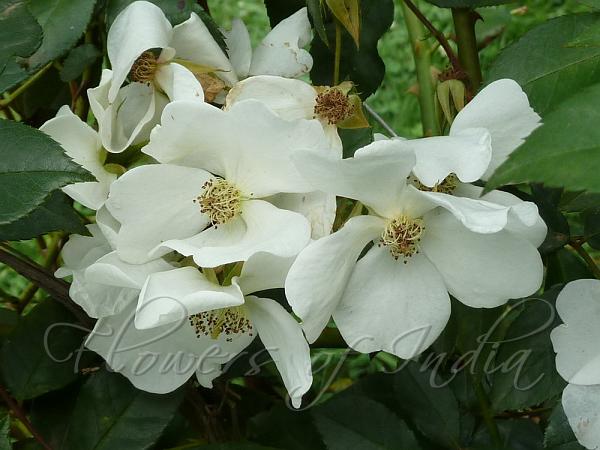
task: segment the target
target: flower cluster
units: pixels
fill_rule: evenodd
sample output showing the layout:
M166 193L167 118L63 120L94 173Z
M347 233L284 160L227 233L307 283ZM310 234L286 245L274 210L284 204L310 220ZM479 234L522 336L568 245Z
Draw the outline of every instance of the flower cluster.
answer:
M512 80L500 80L484 88L455 118L448 135L412 140L381 137L344 160L338 128L364 119L356 89L349 81L336 86L312 86L299 78L311 70L312 59L304 47L310 42L311 30L305 8L279 23L253 51L245 26L238 21L225 33L227 50L221 48L197 14L174 28L154 4L137 0L119 14L108 33L108 53L112 69L105 69L99 86L87 91L99 131L94 130L65 107L41 129L62 144L67 154L97 177L97 182L72 184L64 189L74 200L96 211L96 222L88 227L90 236L72 236L64 248L58 277L73 276L69 295L98 322L85 343L139 388L158 393L171 392L195 374L200 384L210 387L215 377L258 336L274 361L296 408L312 383L309 343L313 343L332 318L348 345L359 352L386 351L405 359L425 351L442 331L450 316L450 295L471 307L491 308L538 291L544 270L538 249L547 231L535 205L503 191L484 192L480 185L541 122L518 85ZM265 297L266 289L284 288L288 305ZM337 208L336 198L354 202L354 208Z

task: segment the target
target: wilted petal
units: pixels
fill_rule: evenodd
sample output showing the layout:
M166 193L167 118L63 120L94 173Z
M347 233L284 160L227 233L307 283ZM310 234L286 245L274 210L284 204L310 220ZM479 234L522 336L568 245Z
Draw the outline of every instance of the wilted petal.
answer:
M289 78L296 78L309 72L312 67L313 61L309 52L303 49L312 39L311 27L308 17L307 8L304 7L275 26L271 32L265 37L259 46L255 49L249 71L250 75L277 75Z

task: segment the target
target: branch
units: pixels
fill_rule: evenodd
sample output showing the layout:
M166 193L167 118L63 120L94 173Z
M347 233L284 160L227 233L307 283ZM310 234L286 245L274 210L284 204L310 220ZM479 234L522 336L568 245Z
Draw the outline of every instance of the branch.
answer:
M468 76L473 94L477 92L482 83L482 75L479 58L478 45L475 33L475 24L478 17L477 13L467 8L452 8L452 14L455 28L458 51L460 61Z
M397 137L398 136L396 132L394 130L372 107L365 103L363 103L364 106L368 113L393 137Z
M48 293L52 297L71 311L82 324L89 326L92 322L82 309L71 300L69 296L69 284L57 278L45 268L23 256L17 256L14 251L9 247L2 245L0 248L0 262L5 264L10 267L18 273L33 282Z
M453 67L456 72L463 73L464 71L459 59L455 53L445 35L441 32L429 21L412 1L413 0L404 0L404 3L436 39L442 47L447 55Z
M45 450L52 450L52 448L48 445L44 439L39 433L33 426L27 417L27 416L23 410L19 405L9 394L4 388L4 387L0 385L0 396L12 412L15 417L20 420L27 429L31 434L40 444Z
M425 30L419 19L408 6L409 2L407 1L403 3L403 9L404 17L413 53L419 89L418 97L424 136L428 136L439 135L439 126L436 109L436 96L434 84L431 72L431 54L429 48L423 40Z
M28 89L30 85L34 83L44 75L52 66L52 62L50 62L47 64L31 77L27 80L13 92L3 99L0 99L0 109L6 107L20 95Z

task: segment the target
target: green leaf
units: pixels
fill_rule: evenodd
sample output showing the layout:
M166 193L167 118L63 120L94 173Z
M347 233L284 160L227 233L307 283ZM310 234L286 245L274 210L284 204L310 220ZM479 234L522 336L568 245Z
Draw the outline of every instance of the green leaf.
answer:
M183 388L168 394L152 394L137 389L122 375L102 370L91 376L81 389L74 408L65 440L64 448L82 450L141 450L150 448L158 440L177 410L183 398Z
M4 307L0 307L0 337L7 335L17 326L20 315L15 311Z
M550 332L561 323L555 309L555 299L561 289L557 288L546 292L541 298L531 298L524 301L524 309L509 327L499 349L495 363L490 400L495 411L516 410L539 404L561 393L565 386L565 382L555 370L555 354L550 339Z
M324 0L333 14L350 35L352 37L357 48L360 46L360 29L361 25L360 10L360 4L359 0Z
M7 387L18 400L30 399L50 391L58 389L74 381L78 375L77 351L81 348L86 333L74 324L74 318L62 305L51 299L47 299L37 306L21 320L10 336L5 340L0 352L0 371Z
M584 220L584 235L588 244L595 249L600 249L600 207L595 209L586 211L583 216Z
M29 0L29 6L32 13L42 27L44 36L41 45L34 54L28 58L29 67L35 69L63 55L76 44L85 31L92 16L96 0Z
M77 382L69 385L62 389L50 392L36 398L31 401L30 415L32 424L37 431L41 434L52 449L57 450L66 449L65 445L65 438L72 421L73 415L73 411L82 382Z
M0 120L0 225L17 221L42 204L51 192L73 182L96 181L89 173L68 158L59 144L40 131L20 123L7 120Z
M10 437L9 435L10 431L10 416L7 414L0 414L0 450L11 450L12 448Z
M544 255L561 248L569 242L571 234L569 223L559 208L563 193L563 189L547 188L539 184L533 184L531 187L532 194L531 199L538 207L540 215L548 227L548 232L546 238L539 249L540 253Z
M279 450L273 447L267 447L248 442L229 442L231 443L214 444L195 446L183 446L179 448L182 450ZM179 450L177 449L171 449L174 450Z
M283 405L279 404L270 410L259 414L251 419L249 425L249 438L261 444L289 450L325 450L325 446L322 442L321 438L313 422L311 415L306 411L299 412L291 410Z
M570 47L596 47L600 46L600 23L594 23L582 30L575 39L567 44Z
M501 445L493 445L492 440L486 427L482 426L476 434L473 441L469 447L469 450L542 450L543 446L543 436L539 426L529 419L512 419L508 420L496 421L498 427L501 440Z
M329 44L327 33L324 20L325 12L324 8L321 5L321 0L307 0L307 6L309 14L312 20L313 27L324 44L328 46Z
M0 62L4 58L14 56L27 57L36 49L40 42L42 36L42 32L41 28L29 11L25 2L21 0L0 0L0 42L2 42L2 48L0 48Z
M545 432L544 441L544 448L548 450L582 450L585 448L579 444L569 424L562 405L559 400L549 419L549 422Z
M72 207L72 202L66 195L59 191L54 191L46 200L43 204L24 217L10 224L4 225L0 225L0 240L5 240L9 241L29 239L53 231L65 231L70 233L87 234L86 229L80 217Z
M517 0L426 0L430 3L439 7L450 8L473 8L487 6L492 6L511 3Z
M64 62L63 67L60 73L60 77L62 81L67 82L74 80L82 74L86 67L95 62L101 55L100 51L92 44L86 43L71 50Z
M570 96L584 88L600 81L600 47L569 47L568 44L577 37L581 30L600 23L600 13L591 13L565 16L554 19L534 28L515 43L504 50L492 65L487 78L489 82L503 78L511 78L517 81L525 90L534 109L546 119L545 114Z
M572 96L546 115L543 125L532 134L523 145L510 155L507 161L500 166L493 175L486 186L486 191L503 185L527 182L540 182L548 186L563 187L569 190L587 190L600 193L600 129L597 125L600 121L600 111L597 106L600 102L600 84L596 84Z
M340 69L340 81L348 80L353 82L356 86L358 93L363 100L375 92L383 80L385 72L385 65L378 52L377 47L379 40L392 24L394 15L394 4L392 0L364 0L360 2L361 12L360 49L357 49L353 41L349 35L342 33L342 49ZM331 86L333 82L334 59L334 45L327 46L322 40L314 40L311 49L314 62L311 77L313 84ZM330 43L335 42L334 33L334 24L330 22L327 25L328 39Z
M577 255L565 248L561 248L556 252L549 255L546 261L547 270L545 282L545 286L548 288L558 284L563 284L583 278L593 278L593 274L590 273L589 269L583 260Z
M600 0L579 0L579 2L591 8L596 10L600 10Z
M583 212L588 210L597 208L600 203L600 194L596 193L578 192L566 192L561 201L561 209L568 212Z
M30 13L24 0L0 0L0 43L2 44L0 48L0 93L8 89L22 78L26 76L26 72L18 65L16 57L27 57L33 53L38 47L42 39L42 29L35 19Z
M440 379L429 370L425 370L416 362L407 362L404 368L394 375L394 393L396 404L395 411L400 411L403 418L408 421L413 423L415 427L431 440L448 448L459 449L459 420L458 403L450 387L442 384ZM435 387L431 381L435 381Z
M352 157L356 150L373 142L373 130L370 128L352 129L337 129L343 144L343 155L345 158Z
M407 449L420 450L414 435L405 423L383 405L363 396L348 396L335 396L330 400L312 410L315 423L321 434L329 450L344 450L354 448L364 450L402 450Z

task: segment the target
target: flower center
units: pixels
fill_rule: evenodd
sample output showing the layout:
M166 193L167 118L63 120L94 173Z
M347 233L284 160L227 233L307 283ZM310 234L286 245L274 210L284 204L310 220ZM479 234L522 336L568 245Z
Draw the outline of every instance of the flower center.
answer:
M316 98L316 104L314 108L314 114L320 118L327 121L330 124L336 124L349 118L354 113L354 107L350 102L347 96L341 90L334 88L330 88L323 92L318 94Z
M152 82L159 64L156 55L151 51L144 51L132 65L129 75L131 80L135 82L148 83Z
M210 222L215 227L226 223L236 216L241 210L241 194L240 190L226 180L221 178L215 178L208 181L202 186L203 192L193 201L200 205L201 212L209 216Z
M431 187L426 186L419 182L418 180L416 181L418 189L423 191L444 193L447 194L453 194L458 185L459 181L458 177L454 173L450 173L445 179Z
M390 222L382 234L380 244L388 247L391 254L397 261L400 257L404 257L404 263L407 264L407 259L419 252L418 243L425 228L424 223L422 219L412 219L404 215L401 215Z
M213 339L217 339L223 332L228 342L232 341L234 335L242 333L247 333L252 337L253 329L252 324L247 314L244 306L239 306L209 311L193 315L189 317L190 324L194 329L197 338L204 336L209 336Z

